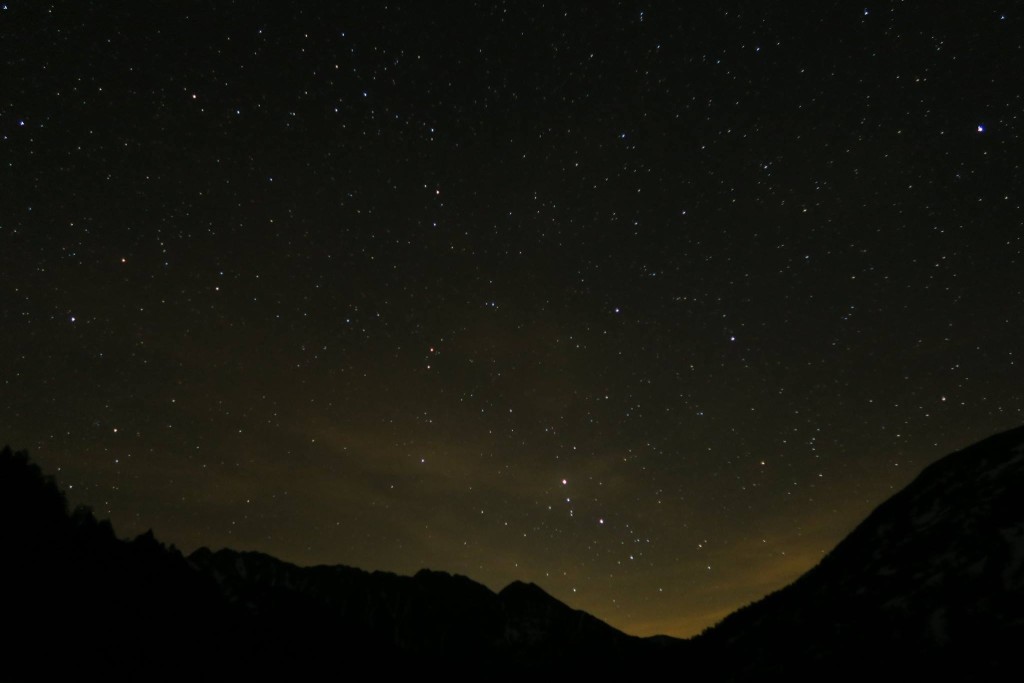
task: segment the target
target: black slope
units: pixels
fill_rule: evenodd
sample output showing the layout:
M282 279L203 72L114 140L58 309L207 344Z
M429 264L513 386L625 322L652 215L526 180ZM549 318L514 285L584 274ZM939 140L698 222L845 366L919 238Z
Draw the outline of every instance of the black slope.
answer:
M897 669L905 673L945 680L955 675L992 676L1016 667L1017 648L1024 640L1024 427L994 436L928 466L909 486L882 504L816 567L786 588L727 617L693 644L705 656L705 667L741 679L772 672L792 678L824 676L850 678Z
M116 539L108 522L98 522L85 507L69 514L63 493L25 455L5 448L0 455L0 612L4 624L0 680L45 680L103 674L114 679L172 679L187 672L187 661L214 657L223 644L231 642L234 629L229 608L215 583L191 570L180 553L157 542L150 533L127 542Z

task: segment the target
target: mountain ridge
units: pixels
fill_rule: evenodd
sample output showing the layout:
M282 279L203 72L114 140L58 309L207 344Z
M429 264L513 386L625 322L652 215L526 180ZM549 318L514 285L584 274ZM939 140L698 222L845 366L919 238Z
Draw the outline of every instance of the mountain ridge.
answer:
M262 553L200 548L186 558L193 567L218 582L229 601L246 606L253 615L279 609L283 594L298 596L334 613L339 620L335 627L367 629L382 636L391 634L400 648L419 653L442 653L467 646L519 655L523 648L572 648L600 640L604 647L619 650L643 639L625 634L585 612L568 607L535 584L514 581L497 593L463 575L423 568L411 576L368 571L343 565L298 566Z
M527 673L632 672L684 664L688 671L717 680L746 680L772 673L798 680L864 678L885 661L888 671L947 680L954 676L1001 675L1013 669L1016 644L1024 640L1024 453L1023 427L997 434L944 457L925 468L906 487L882 503L814 567L786 587L740 609L691 640L633 637L557 600L535 584L516 580L496 592L466 576L424 568L410 576L338 565L298 566L257 551L200 548L186 557L148 532L128 541L116 539L111 525L82 508L69 512L62 492L25 455L5 448L0 456L0 542L17 561L3 564L3 583L10 619L23 627L14 633L4 676L33 680L39 662L47 662L53 673L72 676L87 671L117 679L215 678L229 673L261 680L371 662L393 673L436 669L454 677L517 677ZM55 629L55 625L91 623L90 630ZM55 646L66 655L58 662L47 656Z

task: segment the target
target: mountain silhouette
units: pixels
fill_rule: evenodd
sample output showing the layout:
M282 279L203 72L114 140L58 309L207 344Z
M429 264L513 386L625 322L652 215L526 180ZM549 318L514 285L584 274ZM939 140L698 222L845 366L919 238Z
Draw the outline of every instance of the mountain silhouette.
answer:
M295 638L295 629L305 630L315 623L315 631L342 634L366 647L385 648L392 661L399 660L470 663L499 661L515 669L562 667L566 661L613 666L647 650L661 650L655 643L624 634L592 616L563 604L535 585L514 582L497 594L467 577L423 569L411 577L339 566L299 567L261 553L200 548L187 559L192 566L218 583L227 599L269 630L287 629L277 639Z
M371 665L377 673L445 672L449 677L503 679L537 672L613 671L667 650L665 639L641 639L623 633L587 614L569 607L532 584L513 583L499 594L465 577L425 569L410 577L339 566L299 567L261 553L200 548L185 559L177 549L163 545L149 531L130 541L117 540L109 523L99 522L86 507L69 512L63 493L26 456L6 448L0 454L0 545L4 550L2 589L6 623L18 625L6 642L0 680L33 680L69 677L120 680L243 677L259 680L348 672Z
M353 675L370 667L375 673L442 674L449 678L513 679L528 675L610 675L680 671L711 680L747 680L775 675L793 680L852 680L882 673L945 680L1004 676L1014 669L1016 646L1024 637L1024 427L994 436L936 462L876 510L816 566L791 585L741 609L694 639L635 638L559 601L534 584L514 582L497 593L466 577L425 569L410 577L340 566L300 567L261 553L201 548L187 557L147 533L129 541L117 539L110 525L82 507L70 511L57 485L22 453L0 452L0 547L4 549L2 595L7 631L0 680L84 679L147 680L245 678L264 680L298 676Z
M793 678L829 677L858 678L883 670L946 680L960 674L976 680L1016 669L1016 648L1024 639L1024 427L993 436L933 463L905 488L882 504L814 568L787 587L726 617L720 624L695 639L694 645L712 670L718 658L729 657L729 677L744 679L774 673Z

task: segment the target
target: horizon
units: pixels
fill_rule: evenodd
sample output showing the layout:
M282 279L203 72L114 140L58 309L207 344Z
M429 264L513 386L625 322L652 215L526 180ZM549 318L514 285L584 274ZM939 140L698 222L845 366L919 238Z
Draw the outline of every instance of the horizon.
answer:
M411 571L354 565L343 561L303 562L279 556L256 547L216 546L202 544L184 547L164 537L157 528L140 523L139 529L146 530L126 534L120 533L117 524L105 517L96 518L111 521L115 535L124 542L150 531L158 541L177 550L187 558L200 549L206 549L214 553L224 550L241 553L255 553L300 567L331 566L344 566L369 573L384 572L410 578L422 570L442 572L467 578L484 586L496 594L512 583L525 583L537 585L550 595L574 609L580 609L625 633L636 637L670 636L676 638L689 639L716 625L728 615L745 606L759 601L768 595L788 585L812 568L872 512L891 496L887 496L875 505L828 549L804 568L800 569L803 558L794 562L793 569L797 573L788 579L780 578L767 584L774 587L746 602L708 614L669 616L642 624L624 627L574 603L571 596L560 595L548 589L543 583L514 577L502 583L486 582L475 576L439 567L423 566ZM59 477L43 469L42 475L52 477L67 502L69 511L80 505L94 511L94 506L85 500L76 500L74 495L62 485ZM906 485L915 480L922 471L934 463L930 463L911 475ZM941 456L949 455L979 442L975 440ZM28 453L31 462L39 464L32 454ZM790 575L788 571L778 576L783 577ZM5 445L16 452L21 450Z

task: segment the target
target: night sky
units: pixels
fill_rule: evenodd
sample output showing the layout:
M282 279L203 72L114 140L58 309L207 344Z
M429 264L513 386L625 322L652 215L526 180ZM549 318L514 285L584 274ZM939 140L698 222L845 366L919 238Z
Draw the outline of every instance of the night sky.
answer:
M875 507L932 461L987 434L1024 423L1024 213L1022 209L1024 10L1020 2L388 3L226 1L128 2L0 2L0 442L24 450L125 537L148 529L187 552L201 545L261 550L298 564L332 563L411 574L423 566L467 575L495 589L520 578L631 633L690 635L805 572Z

